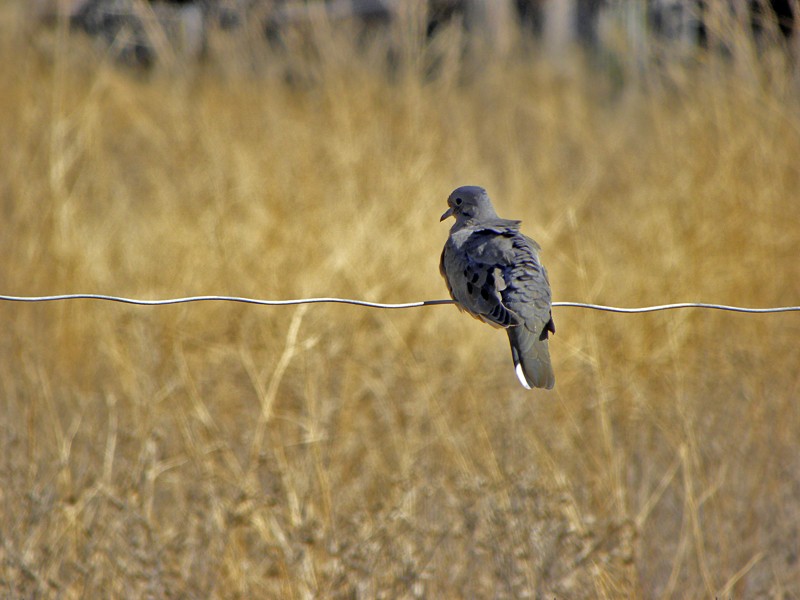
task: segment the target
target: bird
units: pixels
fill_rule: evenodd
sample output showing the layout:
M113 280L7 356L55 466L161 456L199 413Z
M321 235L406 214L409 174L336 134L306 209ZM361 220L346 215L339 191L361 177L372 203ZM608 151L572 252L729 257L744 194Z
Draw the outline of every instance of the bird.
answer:
M547 273L539 258L540 245L520 232L521 221L503 219L497 215L485 188L470 185L456 188L447 199L448 208L439 221L455 217L441 256L440 269L452 298L459 309L492 326L505 329L508 335L516 376L526 389L538 388L553 389L555 381L548 345L549 334L556 332L551 309L551 289Z

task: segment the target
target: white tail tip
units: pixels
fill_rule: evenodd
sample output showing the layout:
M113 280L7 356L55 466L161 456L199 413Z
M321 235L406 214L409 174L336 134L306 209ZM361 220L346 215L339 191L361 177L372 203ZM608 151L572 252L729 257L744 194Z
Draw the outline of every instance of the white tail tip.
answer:
M521 363L517 363L515 366L515 372L521 384L528 390L532 389L528 383L525 377L522 367Z

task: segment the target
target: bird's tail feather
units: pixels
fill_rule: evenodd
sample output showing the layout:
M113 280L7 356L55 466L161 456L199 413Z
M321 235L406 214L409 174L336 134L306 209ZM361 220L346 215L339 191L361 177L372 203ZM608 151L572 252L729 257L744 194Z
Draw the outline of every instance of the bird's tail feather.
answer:
M550 359L547 339L541 339L523 325L507 328L516 373L523 386L529 389L533 387L551 389L555 386L555 378Z

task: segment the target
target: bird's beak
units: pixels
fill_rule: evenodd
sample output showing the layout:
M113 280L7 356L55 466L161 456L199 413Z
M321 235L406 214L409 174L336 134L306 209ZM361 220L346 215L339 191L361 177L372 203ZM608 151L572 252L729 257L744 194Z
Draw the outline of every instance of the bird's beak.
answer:
M447 211L441 216L440 221L440 222L454 215L454 209L450 206Z

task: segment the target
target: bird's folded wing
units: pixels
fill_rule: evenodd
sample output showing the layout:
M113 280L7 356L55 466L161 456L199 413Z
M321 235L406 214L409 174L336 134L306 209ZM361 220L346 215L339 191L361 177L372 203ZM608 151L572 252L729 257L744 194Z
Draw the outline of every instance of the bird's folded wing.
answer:
M494 326L506 328L520 324L523 320L503 302L503 294L507 287L506 278L514 263L513 237L519 234L513 229L490 228L478 230L472 233L460 248L446 248L443 257L443 267L452 295L462 308L474 316Z

